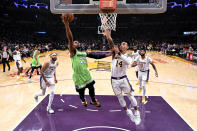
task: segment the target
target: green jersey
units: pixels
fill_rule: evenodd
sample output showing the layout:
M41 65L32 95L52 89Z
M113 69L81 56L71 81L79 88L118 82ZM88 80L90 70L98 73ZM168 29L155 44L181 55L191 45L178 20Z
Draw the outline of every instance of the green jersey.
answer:
M76 50L76 52L75 56L74 56L71 58L73 71L74 71L73 75L73 79L75 86L79 87L77 88L80 89L85 87L85 86L93 81L89 71L88 68L88 66L86 58L87 55L86 52L83 52Z
M35 57L36 54L38 50L35 50L33 54L33 57L31 61L32 66L36 66L37 67L41 65L40 58L40 54L37 55L37 58L38 64L35 63L37 63Z

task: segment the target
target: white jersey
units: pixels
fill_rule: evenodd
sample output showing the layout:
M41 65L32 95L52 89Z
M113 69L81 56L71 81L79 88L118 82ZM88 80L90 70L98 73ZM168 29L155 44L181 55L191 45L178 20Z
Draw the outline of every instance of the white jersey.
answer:
M13 55L13 59L16 61L14 62L21 61L21 55L20 51L15 51L16 53L16 55Z
M52 63L50 60L49 62L49 66L44 72L44 76L47 78L52 78L53 77L56 70L57 65L57 61L54 62L56 63Z
M134 61L139 55L139 50L135 51L137 52L133 52L129 54L130 58L131 56Z
M112 61L111 71L112 75L112 77L121 77L125 75L126 75L126 70L127 72L128 67L132 62L131 56L130 58L128 54L122 54L121 56L117 55L115 57Z
M139 66L138 64L139 71L145 71L149 70L149 63L153 62L152 61L152 59L150 57L146 56L145 57L143 60L141 56L138 56L135 60L136 62L140 64Z

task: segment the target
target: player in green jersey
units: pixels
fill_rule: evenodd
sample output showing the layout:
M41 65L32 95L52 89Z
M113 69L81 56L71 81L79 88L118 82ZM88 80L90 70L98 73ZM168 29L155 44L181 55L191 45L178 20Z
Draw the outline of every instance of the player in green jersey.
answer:
M38 73L38 69L39 67L41 71L42 64L41 66L40 57L40 52L41 48L39 45L38 48L34 50L33 55L31 59L31 71L30 75L28 79L29 82L32 82L31 78L33 73L36 68L37 70L37 75Z
M95 91L94 86L95 82L92 78L88 69L88 65L86 57L89 57L97 59L105 58L106 57L110 55L108 54L96 54L86 51L81 51L80 48L80 43L77 41L73 41L73 38L72 33L69 26L69 22L71 22L74 18L73 14L63 14L62 17L63 22L65 25L66 30L66 34L68 41L69 46L70 56L72 63L72 67L74 72L73 75L73 79L76 89L76 90L79 94L81 101L84 106L87 106L87 102L85 98L85 89L88 88L89 90L89 94L91 98L91 100L90 104L92 104L98 107L102 106L101 105L97 99L95 99Z

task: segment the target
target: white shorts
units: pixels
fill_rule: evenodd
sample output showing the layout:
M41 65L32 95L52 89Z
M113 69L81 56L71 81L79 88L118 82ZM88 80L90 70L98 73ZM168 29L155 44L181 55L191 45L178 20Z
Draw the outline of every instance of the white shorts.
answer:
M16 61L18 62L18 66L15 61L15 64L17 68L18 70L18 68L22 68L23 66L22 67L22 62L20 61Z
M132 87L127 78L124 78L119 80L113 79L111 80L112 88L115 94L115 95L119 95L122 94L122 90L125 94L131 93L129 92L133 91Z
M147 79L147 75L148 71L142 72L143 71L138 71L138 78L139 80L143 80L146 81Z
M42 77L41 75L40 80L40 85L41 89L45 89L47 87L45 82L43 78ZM46 79L49 83L50 85L54 86L55 85L54 78L46 78Z

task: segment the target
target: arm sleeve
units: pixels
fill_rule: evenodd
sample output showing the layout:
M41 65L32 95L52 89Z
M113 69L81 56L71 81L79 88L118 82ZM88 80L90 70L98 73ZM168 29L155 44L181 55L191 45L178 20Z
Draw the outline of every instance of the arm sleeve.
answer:
M132 62L132 58L127 56L121 55L120 58L128 65L130 65Z
M87 54L87 57L97 59L101 59L107 57L106 54L100 54L93 52L91 52Z

